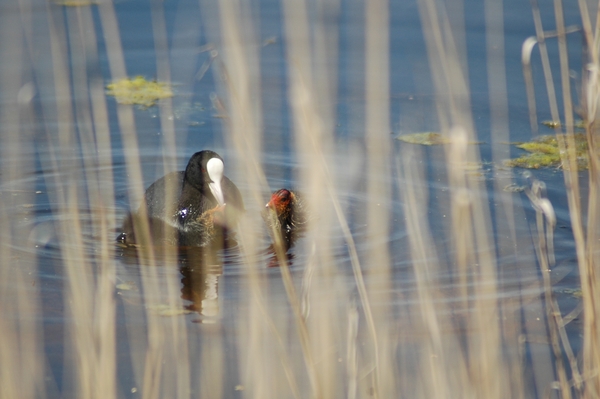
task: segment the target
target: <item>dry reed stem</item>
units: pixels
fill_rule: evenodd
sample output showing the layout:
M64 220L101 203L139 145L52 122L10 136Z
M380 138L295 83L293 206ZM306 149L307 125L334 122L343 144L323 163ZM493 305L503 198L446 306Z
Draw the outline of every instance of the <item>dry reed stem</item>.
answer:
M146 307L147 328L143 333L147 336L145 362L145 367L139 383L142 388L142 397L154 397L162 392L170 392L179 397L186 396L190 389L189 362L187 354L187 338L184 318L170 318L170 324L165 325L159 315L152 311L151 307ZM175 276L162 280L158 277L158 270L154 265L154 259L147 222L143 217L136 226L136 233L143 244L139 250L141 263L148 263L140 268L144 296L148 298L158 295L163 290L159 284L166 286L167 302L170 308L178 308L182 306L179 296L179 282ZM130 208L136 210L144 188L139 159L139 153L131 107L119 105L117 109L125 150L127 168L129 172ZM111 45L108 53L113 79L126 76L125 68L116 21L112 4L106 4L100 7L105 39ZM154 5L152 10L160 78L165 81L170 81L164 24L160 6ZM172 170L167 160L175 158L174 128L169 120L172 113L171 102L160 104L161 122L164 140L164 169L161 174L166 174ZM162 362L171 358L164 353L164 346L172 347L178 360L175 370L166 369L163 376ZM164 259L167 264L173 264L176 256L175 249L165 250ZM172 196L174 189L167 188L165 202L174 203ZM141 212L144 212L144 204L142 200ZM141 337L134 335L130 335L136 339ZM169 213L169 209L164 210Z
M61 124L59 124L56 139L54 130L48 129L51 164L54 168L45 169L53 172L57 189L55 200L57 207L53 210L58 217L58 230L61 241L60 249L63 259L67 283L66 307L74 321L66 336L72 340L65 340L65 347L73 351L69 360L75 376L74 387L78 395L88 397L110 397L115 395L116 388L114 374L109 372L115 368L114 359L114 322L107 325L108 329L102 330L107 334L99 334L100 330L94 322L94 316L112 319L114 304L111 300L112 292L104 283L96 288L92 275L91 263L85 261L81 216L78 199L83 195L77 188L77 180L84 177L75 171L79 170L70 153L76 146L75 131L71 128L73 119L71 109L72 99L69 92L71 85L67 73L67 52L64 46L65 41L64 21L47 9L50 32L51 50L54 69L54 89L56 93L56 113ZM81 140L84 146L90 143L90 106L82 101L77 103L77 114L80 124ZM80 71L74 71L74 93L78 93L88 101L86 76ZM77 30L79 19L71 14L69 19L71 34L85 42ZM94 195L96 178L88 173L89 183L87 190L90 195ZM75 52L80 42L74 39ZM96 309L94 299L100 303ZM105 265L104 270L111 274Z
M335 103L331 85L320 85L323 74L319 74L320 66L334 64L328 60L335 51L325 51L317 45L312 49L309 35L306 3L285 3L288 62L290 70L290 101L292 105L297 150L305 164L312 166L302 171L300 177L307 189L309 208L315 211L315 220L319 221L318 226L313 226L314 231L326 232L331 221L331 216L335 215L341 228L342 235L348 247L350 259L372 347L368 354L374 358L369 389L375 397L383 395L380 376L382 372L377 324L370 302L369 294L354 241L338 198L337 188L331 175L328 158L332 152L333 116L329 104ZM320 285L327 285L335 271L335 262L330 253L331 244L329 236L316 232L313 237L320 243L317 247L317 258L323 269ZM326 325L332 322L327 308L321 306L314 320L322 325L314 327L319 339L314 342L321 353L334 345L331 328ZM319 381L322 396L335 395L336 387L333 377L338 367L333 357L327 357L327 363L321 361L319 369L322 376L332 376ZM374 96L373 100L379 102L384 92L381 85L385 80L385 71L380 81L372 77L367 89ZM322 19L317 18L314 43L328 42L332 38L320 36L324 29L319 27ZM388 124L389 117L382 121L373 120L368 129L376 129L371 133L377 136L385 134L374 125L379 123ZM387 268L389 261L385 259L385 249L372 260L374 265L379 259L384 263L380 267ZM386 32L372 36L378 47L385 43ZM374 102L370 105L373 114L389 112L384 100L381 111L376 110ZM376 191L387 197L380 191L381 187L373 186L369 192L369 198L376 201L371 195ZM373 169L384 174L385 161ZM377 22L383 9L381 4L378 11L372 17ZM377 236L384 232L384 227L369 240L373 245ZM327 191L328 205L324 206L322 191ZM330 79L335 74L331 70L326 74ZM328 206L333 206L333 214ZM375 144L382 144L378 139ZM367 29L373 29L371 24Z
M98 278L96 282L96 300L92 310L97 319L93 325L98 355L95 377L97 385L103 387L95 394L104 397L116 394L116 379L115 304L113 292L113 284L115 273L113 259L114 251L110 238L110 226L114 225L114 196L112 188L106 190L99 171L100 165L107 163L106 154L110 154L110 139L105 120L99 122L99 130L93 123L92 117L93 113L91 100L93 85L88 86L90 79L85 70L86 64L74 62L73 82L75 91L79 96L76 100L77 124L79 128L82 151L85 155L84 160L85 179L87 187L87 196L91 210L92 231L94 235L99 237L100 253L98 265ZM90 62L97 62L96 38L93 31L83 31L82 26L93 26L90 9L80 9L76 15L70 15L70 37L81 39L81 48L75 48L77 40L72 40L73 45L72 54L86 54ZM96 102L96 107L105 108L105 97L96 91L95 97L101 96ZM102 117L107 117L104 109L95 112ZM112 175L109 171L108 181L112 181Z
M469 95L466 80L466 72L461 69L456 49L461 47L454 43L452 33L447 26L447 17L443 10L431 1L425 0L419 3L424 27L430 61L438 95L438 112L442 130L450 135L453 145L449 146L447 152L450 180L455 243L458 250L457 266L460 273L470 272L473 276L474 289L473 314L466 321L469 331L476 331L475 336L468 341L469 367L472 381L479 381L471 386L476 390L477 396L488 397L502 397L501 388L507 385L502 382L508 378L503 362L497 297L495 252L490 241L490 220L489 213L482 199L486 199L484 187L473 177L466 174L464 168L464 160L478 162L478 155L466 145L474 135L469 109ZM500 114L495 120L496 124L504 122L505 115Z
M593 33L591 20L587 6L585 2L580 1L579 6L582 19L587 54L589 61L584 72L584 80L582 84L582 106L586 123L586 133L590 157L589 170L589 190L587 220L587 257L588 265L580 265L584 317L583 372L584 377L595 374L600 367L600 344L597 332L598 311L597 304L600 293L598 286L598 277L594 267L599 263L597 247L598 238L600 234L598 230L600 214L597 212L600 186L597 181L600 174L600 165L597 152L598 110L598 101L600 97L600 62L598 58L599 33L600 7L597 11L595 31ZM592 381L586 382L585 389L585 397L597 397L600 393L600 384L596 374Z
M537 135L539 129L537 119L537 111L533 78L531 66L531 54L533 49L538 42L537 37L533 36L528 38L523 42L521 58L527 96L531 128L534 135Z
M347 394L347 399L355 399L357 396L358 377L357 362L357 348L359 317L358 310L355 308L349 308L348 326L347 333L347 349L346 358L347 364L346 377L348 381Z
M255 99L260 97L260 88L258 56L256 52L258 42L247 4L234 1L223 0L219 2L219 13L221 28L221 39L223 43L221 76L224 81L224 89L227 107L225 121L228 141L237 154L236 159L248 188L245 194L247 208L254 209L264 204L263 194L267 186L265 177L261 167L260 156L262 137L261 103ZM247 337L240 336L241 347L245 349L245 359L241 365L244 384L249 395L257 397L277 397L283 387L269 382L269 376L273 374L277 366L273 354L279 351L282 363L289 364L281 350L281 346L273 348L264 341L269 330L280 342L282 332L275 328L273 309L269 304L266 283L259 272L258 256L257 252L258 244L253 227L257 225L257 215L246 214L239 226L238 230L244 262L248 266L249 290L249 313L244 321ZM297 394L297 384L288 366L284 366L284 372L293 393ZM314 380L313 361L307 358L307 371ZM300 340L306 345L307 334L303 334L301 328ZM294 320L302 326L303 321L296 312ZM290 293L289 299L293 302L294 294ZM256 359L261 359L260 364L256 364Z
M3 198L0 208L0 241L0 258L4 260L0 273L0 341L0 397L13 398L25 398L46 397L48 391L43 379L47 371L43 358L43 334L41 322L37 317L39 313L39 285L32 242L22 225L22 216L28 217L31 212L21 210L22 204L35 202L33 191L22 183L34 170L34 160L20 155L32 150L32 133L30 129L35 121L32 101L36 87L29 81L31 72L24 62L27 53L25 46L31 45L30 26L26 23L22 26L20 21L9 13L0 15L0 32L5 38L0 45L0 56L9 62L3 62L0 67L0 86L2 90L2 108L0 112L0 148L2 163L2 172L0 176ZM25 9L30 4L9 2L5 6ZM7 196L14 189L16 194Z
M554 85L552 75L548 53L545 41L544 31L542 24L541 16L537 0L530 0L532 9L537 40L539 47L546 86L551 112L552 120L560 120Z
M398 174L404 182L400 193L405 205L406 224L410 245L410 254L415 274L418 304L418 316L413 316L415 324L420 321L424 327L426 334L419 343L424 347L422 350L425 354L422 376L423 386L427 391L422 393L424 397L442 397L446 396L452 371L445 368L448 360L443 341L443 336L439 314L443 312L443 305L438 308L434 307L437 297L431 274L440 268L436 263L438 259L434 248L429 248L428 243L432 242L429 232L423 221L428 220L422 205L427 203L425 191L422 184L423 178L420 168L415 167L414 155L406 150L402 154L402 167L398 162ZM451 354L458 360L462 354L460 352ZM460 379L460 384L465 380Z
M271 234L274 239L274 247L276 255L287 296L294 315L294 320L296 324L304 358L311 382L313 391L317 394L316 378L313 374L315 361L311 352L311 345L310 338L306 324L306 320L302 312L301 303L294 287L292 278L283 241L283 238L273 222ZM275 213L272 209L269 211ZM269 217L275 217L274 214Z
M544 225L544 221L547 221L546 229L554 229L556 221L553 211L549 212L552 208L548 200L542 197L543 185L538 181L533 181L531 189L527 189L527 194L532 204L536 210L536 226L538 234L538 241L536 247L536 251L543 279L543 284L546 312L546 317L548 325L550 345L553 351L560 391L563 398L571 398L571 389L568 383L566 371L562 358L562 351L559 340L560 316L560 311L554 308L554 301L552 297L552 288L550 280L550 267L546 237Z
M567 132L566 138L559 137L560 152L566 155L562 161L569 165L564 170L564 177L569 203L569 212L574 235L582 290L584 316L583 369L583 379L592 374L592 370L598 370L600 347L595 329L597 321L596 299L598 295L597 282L593 265L594 261L593 249L596 245L596 238L598 189L596 180L598 165L594 136L597 112L598 84L598 54L597 41L598 25L592 40L592 28L586 4L580 0L579 5L583 23L583 29L589 51L589 73L584 71L581 100L586 121L586 130L590 152L590 188L588 202L587 237L584 233L579 188L573 131L573 107L571 101L566 39L567 29L565 28L561 1L555 1L554 4L561 70L561 75ZM586 382L584 397L596 397L600 391L600 386L597 379ZM545 49L540 41L540 48L549 94L554 92L552 82L548 80L549 70L547 63ZM532 2L539 42L542 37L541 21L537 4ZM575 364L570 351L568 341L563 340L571 365ZM564 395L570 394L570 388L567 393L565 377L561 376L561 385ZM556 100L555 95L549 97L554 118ZM580 378L575 368L574 375L574 386L579 388ZM566 335L559 329L562 337ZM559 314L555 309L554 314ZM600 12L597 19L600 20Z
M367 281L371 298L376 298L377 303L389 303L389 293L391 289L391 263L388 238L390 227L390 215L391 189L388 185L391 180L391 148L389 144L390 120L390 97L389 16L389 6L386 0L365 2L365 135L367 162L367 196L368 200L366 212L367 224L367 238L370 244L367 254L369 274ZM393 362L388 353L381 350L383 341L387 339L389 315L390 310L386 305L372 308L373 315L370 321L374 344L376 370L373 383L376 388L375 396L383 398L393 396L393 377L382 370L394 370Z
M124 105L119 105L116 110L124 148L126 165L129 177L128 187L129 191L130 209L135 210L138 206L138 200L143 197L144 188L139 155L139 148L135 126L132 106ZM159 372L163 359L161 347L164 343L164 333L161 327L159 317L147 307L146 316L148 321L147 334L146 360L143 374L139 376L143 380L138 382L142 389L141 393L143 397L151 397L160 393L160 384L161 380ZM103 2L98 6L104 35L104 39L107 44L107 52L111 75L113 80L125 78L127 76L117 20L112 1ZM149 265L140 269L145 297L160 292L156 272L154 253L151 243L149 227L146 218L140 218L134 227L136 231L136 236L142 244L138 251L141 262ZM146 212L144 200L139 207L142 214Z
M510 156L510 149L508 144L510 140L509 127L509 108L508 89L505 63L504 16L503 1L485 1L487 69L491 118L490 129L492 136L492 157L494 164L499 165ZM495 238L497 251L499 258L505 258L509 256L516 261L521 254L517 253L517 234L516 226L519 209L513 200L512 194L504 192L504 188L512 182L510 174L503 174L499 168L494 168L494 198L501 206L494 206L495 222ZM516 350L506 349L517 346L519 331L522 326L518 319L514 299L499 299L498 310L500 335L498 345L503 345L501 353L509 370L506 377L511 383L506 394L513 398L524 397L523 374L522 362ZM537 132L537 122L534 108L529 115L533 132ZM526 76L526 84L528 100L536 99ZM502 284L505 273L502 267L498 265L498 284Z
M316 28L312 33L309 29L308 4L303 1L298 2L284 2L283 7L288 69L289 100L291 108L296 152L300 162L308 166L300 171L299 178L300 183L307 194L305 200L319 222L318 226L310 219L308 226L308 239L316 243L316 261L318 266L315 283L311 286L315 292L324 295L321 306L311 308L311 322L308 326L311 338L310 357L315 360L308 371L311 388L310 396L315 398L328 397L337 391L336 362L329 353L337 346L330 326L334 301L330 292L327 296L322 288L332 285L331 275L335 273L335 267L328 249L330 238L320 233L329 230L331 217L323 212L330 206L322 206L321 192L329 187L330 182L323 177L327 170L322 154L330 149L331 137L330 108L324 104L330 103L332 94L328 85L317 88L318 74L313 69L325 62L324 54L319 54L311 45L311 37L316 42L321 42L327 39L318 35L324 32L319 20L313 21Z
M329 84L325 85L318 83L324 77L317 72L327 64L329 51L323 52L323 47L311 47L311 38L316 43L328 43L331 38L320 36L326 31L318 25L323 22L321 18L314 21L315 31L309 31L308 6L306 2L284 2L285 33L289 79L289 96L293 119L293 127L297 152L301 163L307 166L300 171L299 179L306 194L305 198L309 209L314 212L314 220L309 221L307 240L316 242L316 261L319 266L312 288L323 297L320 306L311 308L310 335L316 337L311 346L315 358L319 357L319 362L315 365L317 371L312 379L313 389L311 397L329 397L337 393L339 382L336 377L338 365L337 358L329 354L340 344L336 341L331 323L335 318L335 311L332 305L336 303L333 294L334 290L332 277L336 272L336 263L331 253L331 239L327 234L332 223L331 202L336 200L335 187L330 177L327 156L332 150L333 117L330 105L334 95ZM330 81L335 71L331 69L325 69ZM328 194L325 198L324 191Z
M559 51L561 66L561 76L563 88L563 100L565 108L565 118L567 127L566 144L559 140L562 152L567 154L568 170L564 170L564 178L568 196L569 210L575 241L580 274L582 283L582 292L584 300L584 348L583 353L593 354L596 358L590 363L590 357L584 357L584 374L588 373L589 367L598 368L597 355L599 351L597 337L594 331L595 307L593 298L596 298L597 287L595 275L586 246L586 239L584 234L580 199L580 194L576 163L575 148L572 126L568 126L570 121L572 125L572 108L568 65L567 50L561 1L555 0L555 13L559 42ZM594 395L600 392L598 381L586 384L586 395ZM591 200L595 203L595 194L594 185L592 182ZM594 219L588 222L596 223ZM589 206L596 206L593 202ZM588 246L593 244L588 241Z
M172 338L169 344L173 349L176 366L174 370L170 370L171 377L169 380L172 385L171 390L179 398L187 397L191 389L190 362L188 352L188 340L186 322L185 318L172 317L170 325L166 328L165 335ZM164 11L164 5L161 1L153 0L151 4L151 12L154 38L158 80L171 85L171 78L170 55ZM160 122L162 136L163 158L163 167L162 174L166 175L174 170L169 161L175 159L177 154L172 98L166 98L159 102ZM181 309L183 305L180 296L180 281L176 278L168 278L163 281L167 289L167 299L169 307L173 309ZM173 204L164 208L164 215L165 221L176 212L175 205L177 201L175 197L176 190L175 183L172 179L165 185L165 204ZM166 247L164 255L166 264L177 264L177 247Z

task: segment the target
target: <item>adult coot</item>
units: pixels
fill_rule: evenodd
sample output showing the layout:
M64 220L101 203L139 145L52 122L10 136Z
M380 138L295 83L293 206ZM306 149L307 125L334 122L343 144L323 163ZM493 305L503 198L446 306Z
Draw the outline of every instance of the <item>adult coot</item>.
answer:
M305 232L308 219L308 213L305 205L300 195L290 190L283 188L273 193L263 212L263 218L269 227L269 231L276 244L280 238L285 250L290 248L301 235Z
M204 246L213 242L229 228L235 225L239 216L244 210L243 200L238 189L232 181L224 175L224 164L222 158L214 151L204 150L194 154L189 161L185 171L173 172L154 182L146 191L144 197L145 207L141 206L137 212L129 214L123 224L123 232L116 240L127 245L139 244L142 239L136 239L136 230L140 229L140 220L145 217L149 224L152 243L186 246ZM170 204L166 203L166 188L173 190Z

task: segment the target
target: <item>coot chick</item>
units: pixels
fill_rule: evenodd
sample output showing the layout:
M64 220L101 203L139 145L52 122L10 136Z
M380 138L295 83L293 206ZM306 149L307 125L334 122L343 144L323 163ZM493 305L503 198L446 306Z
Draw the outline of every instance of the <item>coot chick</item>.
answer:
M301 235L305 232L308 219L308 213L301 196L290 190L283 188L273 193L269 202L267 203L263 212L263 218L267 224L269 232L276 244L280 238L286 251L290 248ZM275 233L280 237L273 237Z
M224 166L222 158L214 151L204 150L194 154L189 161L185 171L173 172L154 182L146 191L144 197L146 213L141 206L138 211L129 215L124 221L123 232L116 240L127 245L139 244L139 239L136 239L135 226L141 217L146 217L149 223L151 238L153 243L186 246L204 246L214 241L215 237L224 234L227 230L235 225L244 208L242 197L234 183L223 174ZM174 203L166 204L165 195L167 187L175 191L172 196Z

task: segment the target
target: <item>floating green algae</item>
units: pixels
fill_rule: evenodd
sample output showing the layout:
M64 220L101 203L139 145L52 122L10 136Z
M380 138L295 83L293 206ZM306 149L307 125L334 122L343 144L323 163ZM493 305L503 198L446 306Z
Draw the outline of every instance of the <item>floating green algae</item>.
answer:
M515 183L513 183L506 185L503 189L503 191L507 192L514 193L524 192L526 188L525 186L522 186Z
M153 106L160 99L172 97L173 93L170 87L167 83L146 80L142 75L131 79L128 78L119 80L107 85L107 94L114 96L117 102L121 104L133 104L142 106L147 108Z
M530 142L515 143L517 148L521 148L529 153L517 158L505 161L505 164L510 167L518 167L532 169L536 169L548 167L563 167L560 154L560 151L556 135L543 135ZM577 160L578 169L583 170L588 169L588 159L589 161L587 141L585 134L574 134L575 144L575 149ZM564 138L564 135L559 136Z
M432 132L424 132L422 133L417 133L401 135L397 137L397 139L408 143L414 144L427 145L427 146L436 145L449 144L451 141L446 137L438 133Z
M547 121L542 121L541 124L552 129L561 127L562 125L560 121L546 120ZM581 120L577 120L576 122L575 120L574 128L579 129L585 129L585 121Z
M577 298L581 298L583 296L582 294L582 290L579 288L562 288L558 289L555 289L555 293L556 292L563 294L572 296Z
M557 128L561 126L561 122L559 121L548 120L546 121L542 121L541 124L547 127L552 128Z
M451 139L445 135L435 132L421 132L419 133L403 134L395 137L396 139L412 144L416 144L429 146L438 145L443 145L452 143ZM468 142L469 145L476 144L481 144L481 142Z

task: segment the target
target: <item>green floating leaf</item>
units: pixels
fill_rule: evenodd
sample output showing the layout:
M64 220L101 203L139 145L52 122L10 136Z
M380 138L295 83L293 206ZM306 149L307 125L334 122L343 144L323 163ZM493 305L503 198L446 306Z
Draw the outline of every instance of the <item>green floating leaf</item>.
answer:
M542 121L541 124L547 127L554 129L562 126L562 123L559 121L545 120L547 121ZM577 129L585 129L585 121L581 120L576 120L574 126Z
M512 184L506 185L503 189L503 191L508 192L515 193L522 192L525 190L525 186L521 186L516 184L517 183L510 183Z
M516 145L517 148L523 149L531 153L537 153L553 155L559 155L558 147L554 145L550 144L534 142L525 143Z
M117 102L121 104L133 104L142 106L147 108L153 106L160 99L172 97L173 93L170 87L167 83L146 80L143 76L138 76L132 79L127 78L119 80L107 85L107 95L114 96Z
M550 128L557 128L561 126L561 122L559 121L545 120L547 121L542 121L541 124Z
M555 290L557 291L557 292L575 297L582 297L582 290L579 288L563 288Z

